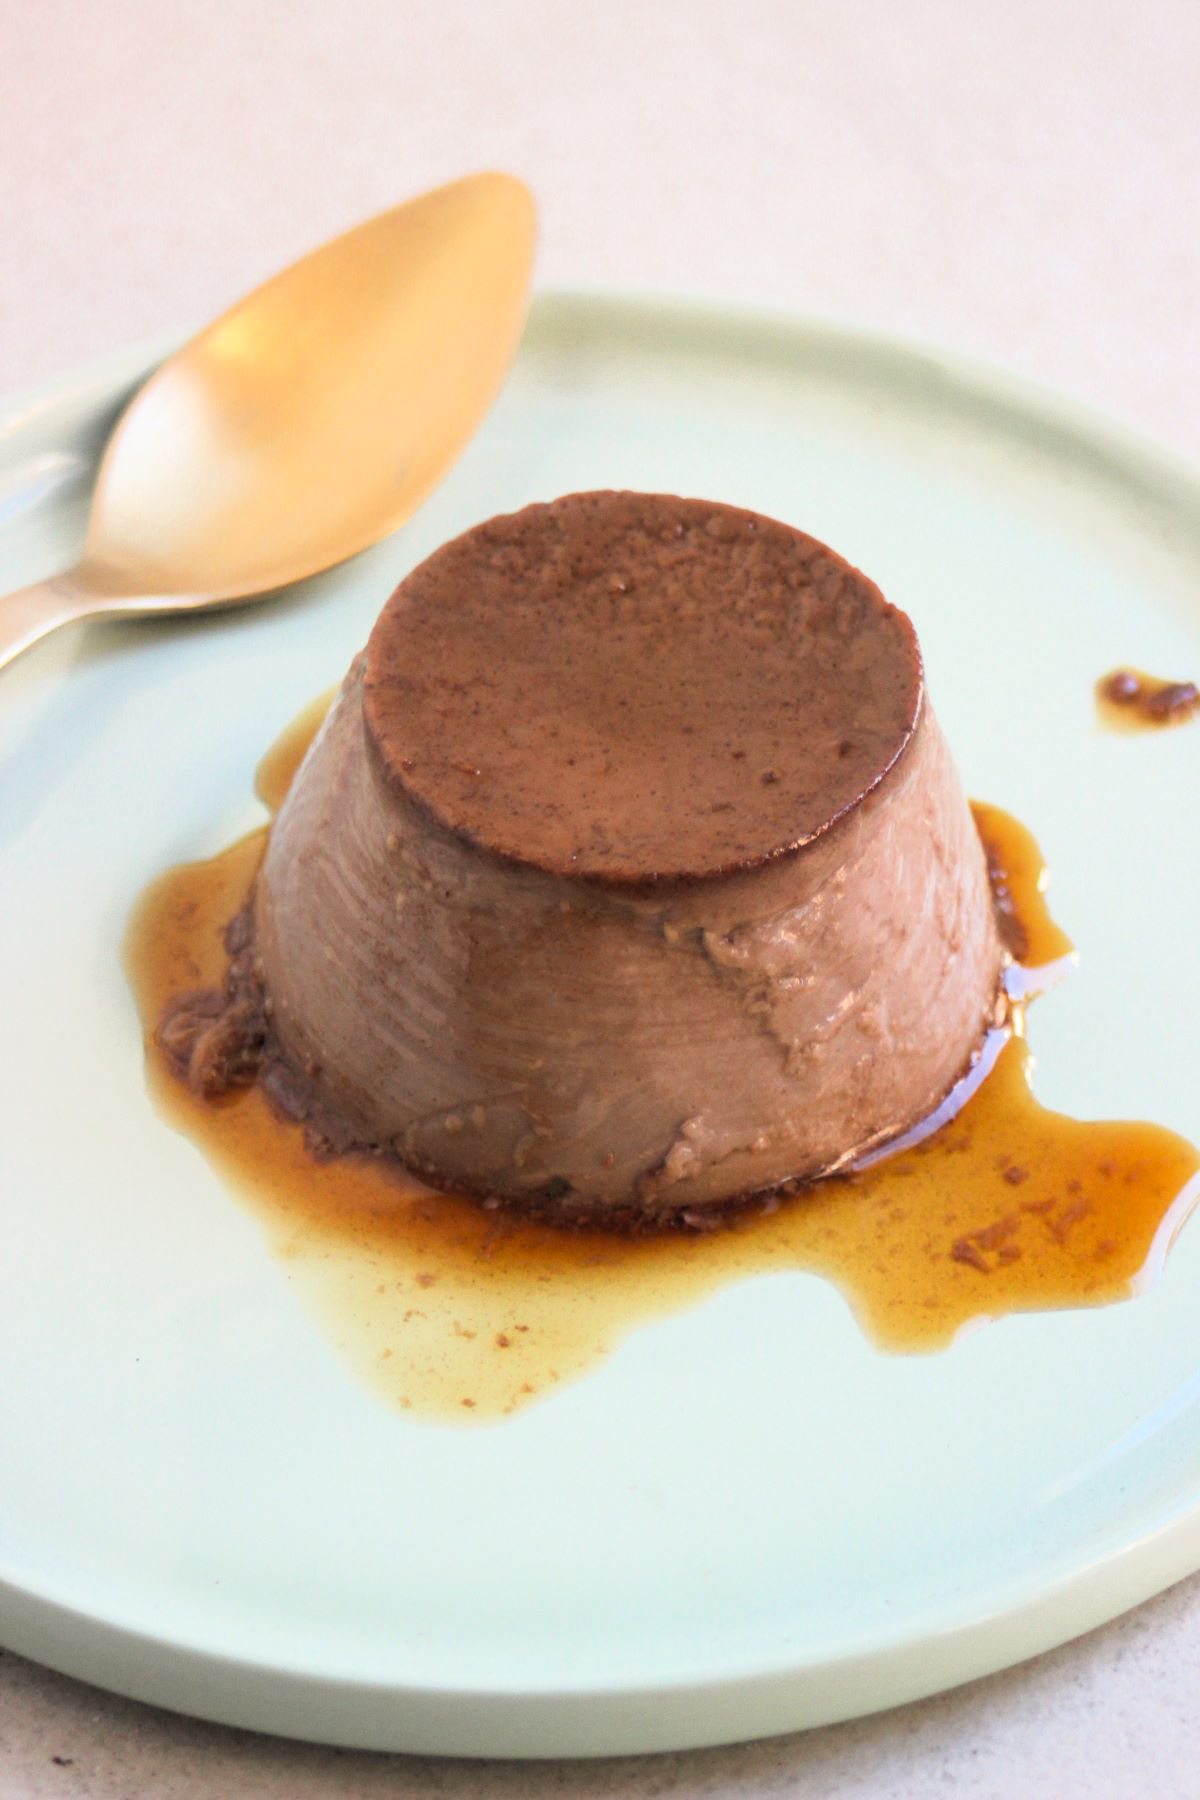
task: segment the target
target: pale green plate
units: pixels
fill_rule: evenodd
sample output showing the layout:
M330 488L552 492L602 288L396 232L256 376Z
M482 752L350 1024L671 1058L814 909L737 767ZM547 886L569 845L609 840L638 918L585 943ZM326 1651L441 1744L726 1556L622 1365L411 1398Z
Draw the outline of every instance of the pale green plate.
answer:
M0 1144L0 1638L16 1649L94 1682L181 1710L280 1733L363 1746L510 1756L641 1751L767 1734L882 1707L976 1676L1082 1632L1200 1565L1200 1222L1185 1231L1157 1288L1119 1307L1003 1320L927 1358L877 1355L829 1285L794 1273L758 1280L632 1336L598 1371L503 1425L465 1432L399 1418L362 1390L298 1302L247 1214L145 1098L138 1026L117 953L131 903L166 864L208 852L245 824L255 759L302 703L337 680L397 578L447 536L496 511L590 485L672 490L748 504L803 526L861 565L917 622L938 712L970 789L1032 825L1052 859L1056 910L1082 951L1080 971L1036 1009L1041 1098L1085 1115L1150 1117L1200 1138L1197 796L1200 728L1116 739L1094 729L1092 681L1124 660L1173 676L1200 672L1200 486L1189 467L1072 403L949 354L831 325L677 304L563 296L540 300L503 401L451 479L400 536L279 604L201 621L87 628L52 640L0 678ZM121 358L16 406L0 429L0 589L66 564L78 548L90 471L113 407L147 360Z

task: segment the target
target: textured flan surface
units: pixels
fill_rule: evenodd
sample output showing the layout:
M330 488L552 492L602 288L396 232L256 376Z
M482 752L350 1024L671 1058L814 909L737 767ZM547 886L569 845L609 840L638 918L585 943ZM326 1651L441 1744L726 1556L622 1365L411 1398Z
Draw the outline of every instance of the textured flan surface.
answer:
M922 668L911 624L866 578L815 539L760 515L709 502L629 493L587 493L493 520L446 545L408 578L382 612L367 649L366 720L385 767L432 816L485 849L549 870L614 881L702 876L756 863L813 838L875 785L904 749L919 714Z

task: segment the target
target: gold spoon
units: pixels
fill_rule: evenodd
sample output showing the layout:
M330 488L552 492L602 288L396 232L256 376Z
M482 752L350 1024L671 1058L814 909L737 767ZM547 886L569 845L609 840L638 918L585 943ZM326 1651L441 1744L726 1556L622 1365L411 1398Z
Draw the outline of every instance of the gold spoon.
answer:
M82 559L64 572L0 599L0 667L68 620L216 607L281 587L339 562L397 528L431 491L469 440L498 391L518 342L526 309L535 230L533 197L515 177L490 172L461 179L372 219L307 256L258 288L162 365L144 384L118 423L99 467Z

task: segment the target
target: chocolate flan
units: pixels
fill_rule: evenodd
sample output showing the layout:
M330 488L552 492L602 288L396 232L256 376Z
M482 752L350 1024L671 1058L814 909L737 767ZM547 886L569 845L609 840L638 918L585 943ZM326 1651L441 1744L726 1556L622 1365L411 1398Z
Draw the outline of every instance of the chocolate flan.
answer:
M1002 1001L1005 958L981 844L928 698L913 624L841 556L792 527L732 506L657 494L581 493L486 522L443 547L400 583L350 672L273 825L240 953L264 1002L265 1031L295 1111L336 1124L335 1141L388 1153L426 1179L567 1221L702 1224L742 1198L833 1172L924 1118L969 1068Z

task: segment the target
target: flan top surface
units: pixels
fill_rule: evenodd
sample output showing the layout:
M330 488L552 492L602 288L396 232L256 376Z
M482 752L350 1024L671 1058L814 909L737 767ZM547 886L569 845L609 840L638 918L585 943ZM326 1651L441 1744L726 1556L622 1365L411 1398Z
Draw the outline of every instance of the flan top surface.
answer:
M821 543L782 523L727 505L658 495L600 492L577 494L488 521L447 544L406 578L384 609L368 643L364 696L367 732L388 776L450 830L499 856L556 873L617 884L693 879L750 867L810 841L877 784L907 746L920 711L923 670L912 624L866 578Z

